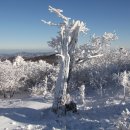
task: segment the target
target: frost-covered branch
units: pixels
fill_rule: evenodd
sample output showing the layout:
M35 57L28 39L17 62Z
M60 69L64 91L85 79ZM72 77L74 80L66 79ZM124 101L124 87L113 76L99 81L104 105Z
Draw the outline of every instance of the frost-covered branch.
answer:
M48 45L53 48L59 53L60 53L61 49L61 37L59 36L55 37L57 38L52 38L52 40L50 41L48 41Z
M54 13L59 17L63 19L65 21L69 21L70 18L67 17L62 14L63 10L54 8L50 6L49 7L49 11Z
M89 60L91 58L103 57L102 56L104 55L102 54L96 54L98 55L95 55L91 56L93 55L88 55Z
M59 26L59 24L54 23L50 21L41 20L42 22L51 26Z
M115 34L117 33L106 33L106 32L101 36L96 36L95 34L93 35L89 44L87 44L80 46L77 50L77 63L85 62L87 60L91 58L93 58L102 57L104 55L104 51L106 53L107 48L110 44L110 42L118 39L117 35Z
M112 32L108 33L105 32L103 36L102 35L103 42L108 42L113 41L118 39L118 35L117 37L116 33L110 33Z

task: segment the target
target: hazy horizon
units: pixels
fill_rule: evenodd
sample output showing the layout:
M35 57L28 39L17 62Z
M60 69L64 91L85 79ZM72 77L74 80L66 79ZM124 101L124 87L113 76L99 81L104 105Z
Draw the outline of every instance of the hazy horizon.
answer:
M0 54L8 54L21 53L25 52L26 53L49 53L50 51L50 53L55 51L51 49L46 50L48 49L0 49Z

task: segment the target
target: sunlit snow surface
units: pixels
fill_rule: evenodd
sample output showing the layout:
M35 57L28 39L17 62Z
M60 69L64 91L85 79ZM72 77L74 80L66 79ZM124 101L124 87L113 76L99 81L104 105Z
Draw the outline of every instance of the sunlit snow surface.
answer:
M102 97L98 96L96 97L92 96L88 97L87 98L84 105L80 104L78 104L78 113L74 114L75 113L68 112L66 116L65 115L61 116L58 116L51 112L52 100L52 95L48 93L45 97L41 96L29 96L25 95L22 97L17 96L12 99L0 99L0 130L118 130L117 128L119 121L123 122L124 120L123 116L125 115L125 118L127 118L125 121L128 125L130 121L129 115L128 118L125 114L129 114L130 106L130 101L129 97L127 97L125 103L120 96L116 97ZM126 109L128 113L125 113ZM122 114L124 110L124 115L122 115Z

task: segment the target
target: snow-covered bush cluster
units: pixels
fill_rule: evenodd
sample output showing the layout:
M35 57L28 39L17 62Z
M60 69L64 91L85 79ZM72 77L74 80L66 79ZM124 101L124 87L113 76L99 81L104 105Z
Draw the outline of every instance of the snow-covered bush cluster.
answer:
M103 52L103 56L100 57L87 59L88 60L75 64L75 65L72 72L72 77L70 85L70 89L75 89L76 87L78 88L83 83L85 83L85 86L87 87L86 91L88 88L101 89L109 89L109 87L114 88L117 90L116 88L122 86L123 75L124 71L127 71L128 79L129 81L130 61L130 52L123 49L122 48L118 49L111 49L110 47L106 47L106 52ZM81 57L78 59L82 59L82 55L78 56ZM84 50L84 55L86 55L89 53L85 54L86 53ZM85 48L84 46L83 48ZM80 51L81 53L81 50Z
M130 52L123 49L122 48L114 50L110 48L105 51L107 52L102 52L103 56L94 58L90 58L86 60L85 59L86 55L88 55L88 51L82 49L86 48L81 46L75 51L77 51L75 55L78 62L74 64L73 68L71 72L71 77L69 82L69 86L67 90L69 92L71 92L77 90L81 90L83 89L79 87L83 84L85 85L85 92L89 89L94 89L99 90L101 96L104 92L104 90L113 88L113 91L116 90L116 91L120 88L124 89L124 95L129 94L130 88L129 90L130 82ZM46 62L41 60L37 62L25 61L24 60L21 56L17 56L13 63L8 60L4 61L0 61L0 93L5 97L9 96L12 97L16 91L30 91L34 94L45 94L48 90L52 92L53 92L57 78L58 77L59 65L55 66L52 65L47 63ZM85 95L83 91L82 90L83 95L83 99ZM78 54L82 51L82 55Z
M13 63L8 60L2 62L1 60L0 63L0 90L1 94L3 94L5 98L6 98L8 94L11 98L13 96L16 91L27 91L31 90L32 93L35 93L40 94L41 92L44 93L44 91L49 90L49 91L53 90L55 84L57 72L57 68L52 65L49 64L44 61L41 60L37 62L25 61L24 60L21 56L17 56Z
M129 92L130 76L130 52L123 49L122 48L113 50L114 49L109 48L106 52L102 52L103 56L94 58L90 58L86 60L85 61L85 57L88 53L86 50L84 51L82 46L76 49L78 50L75 56L77 55L76 60L81 61L76 63L75 63L71 72L71 77L69 82L69 86L67 90L69 92L74 91L79 89L80 91L80 86L85 85L85 90L92 89L90 88L97 89L98 89L101 95L102 95L105 89L113 88L113 91L118 89L120 88L124 88L124 96ZM47 63L46 62L41 60L37 62L25 61L24 60L21 56L17 56L13 63L12 63L8 60L4 61L0 61L0 92L6 97L8 92L10 97L12 97L14 93L14 92L19 91L26 91L24 90L30 91L30 89L33 94L45 94L46 90L53 91L55 87L55 83L58 75L59 65L55 66L52 65ZM83 52L83 54L79 55L78 51ZM84 61L80 60L83 59Z
M25 63L27 63L25 67L26 67L26 71L25 72L27 77L25 82L24 87L25 85L27 89L28 87L32 89L32 90L36 89L34 90L39 89L40 91L41 87L45 86L43 87L47 88L46 87L50 90L52 90L54 87L57 75L57 68L52 65L47 63L44 61L41 60L37 62L33 62L29 61Z

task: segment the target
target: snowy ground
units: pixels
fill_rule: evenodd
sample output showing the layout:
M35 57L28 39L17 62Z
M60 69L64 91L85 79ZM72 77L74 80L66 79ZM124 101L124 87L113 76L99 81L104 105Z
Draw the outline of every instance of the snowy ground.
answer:
M0 130L117 130L117 126L119 126L119 122L123 123L124 119L127 124L124 125L126 125L130 124L130 120L129 116L125 116L126 119L122 118L122 114L121 113L127 109L130 110L130 98L128 97L127 97L125 102L121 100L123 98L118 96L112 97L102 97L98 96L94 97L95 96L89 96L87 97L85 105L78 105L78 112L77 114L69 113L68 112L66 116L59 117L51 112L52 98L52 96L48 94L45 98L41 96L31 96L19 98L7 99L0 99ZM129 112L126 113L129 114Z

